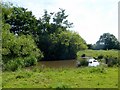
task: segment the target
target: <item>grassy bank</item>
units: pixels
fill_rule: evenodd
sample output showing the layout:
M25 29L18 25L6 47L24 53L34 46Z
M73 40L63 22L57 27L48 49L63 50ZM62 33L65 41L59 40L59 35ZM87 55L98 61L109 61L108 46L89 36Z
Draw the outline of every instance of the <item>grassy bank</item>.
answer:
M111 66L116 66L120 65L120 61L119 63L120 60L118 56L118 54L119 50L83 50L78 52L77 53L77 58L78 60L82 60L81 57L83 55L85 55L87 57L92 57L96 58L99 62L103 62L107 64L108 66L113 67Z
M118 58L118 54L119 50L81 50L83 51L79 51L77 54L78 58L79 57L84 54L89 57L94 57L99 58L101 56L104 58L111 57Z
M58 68L60 69L47 68L41 69L35 68L32 70L22 70L14 72L3 72L3 80L2 87L5 88L109 88L117 88L118 86L118 68L102 67L83 67L79 68Z

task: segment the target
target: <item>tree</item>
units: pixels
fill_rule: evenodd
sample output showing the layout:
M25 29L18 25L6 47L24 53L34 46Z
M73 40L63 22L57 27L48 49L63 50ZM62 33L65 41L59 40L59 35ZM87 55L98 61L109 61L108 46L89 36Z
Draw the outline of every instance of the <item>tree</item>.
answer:
M73 32L68 30L68 28L72 27L72 23L68 23L67 17L69 16L65 14L65 10L61 9L57 13L53 12L55 13L48 13L45 9L44 15L39 19L39 23L38 24L39 30L37 30L39 33L38 46L44 53L44 59L47 60L54 60L67 59L71 59L76 57L77 50L78 51L82 49L86 49L87 47L84 40L80 37L80 35L74 32L73 34ZM52 19L53 21L53 22L51 21Z
M80 35L75 32L67 31L62 31L61 33L55 34L57 33L50 34L49 40L51 41L50 44L52 44L47 47L48 49L48 51L46 55L45 56L49 58L47 59L52 59L50 58L54 59L59 60L63 59L61 60L66 59L75 59L76 57L76 53L80 50L88 49L87 48L85 41L80 37Z
M8 24L2 23L2 57L4 68L7 70L15 70L20 67L28 66L36 64L39 59L40 61L43 56L42 52L38 49L35 43L33 38L31 37L33 36L27 35L20 35L22 36L15 35L9 31L10 29L10 25Z
M36 34L37 26L36 28L37 24L37 20L33 14L32 16L32 12L27 10L27 9L20 7L11 6L13 7L8 6L10 7L5 7L5 5L2 6L4 6L3 11L4 9L3 14L3 16L6 24L7 23L11 25L11 27L10 32L14 32L12 33L20 35L22 34L26 35L27 34L31 34L35 35ZM9 13L7 12L5 11L9 11Z
M68 20L66 19L68 16L69 15L65 15L65 10L60 8L59 7L60 11L55 14L53 18L53 22L57 25L59 26L63 26L67 28L71 28L73 23L68 22Z
M91 44L87 44L88 48L89 49L93 49L93 45Z
M103 50L112 49L119 49L120 48L120 44L116 37L112 34L108 33L103 33L105 34L101 35L99 39L96 43L96 49L105 49Z
M45 10L43 16L37 20L32 13L32 12L22 7L19 7L14 6L10 7L5 7L4 9L9 11L10 9L11 11L12 12L8 13L3 12L3 15L5 23L7 23L11 26L9 34L13 38L9 39L14 41L11 41L13 46L10 46L11 49L10 54L12 50L12 55L16 56L20 54L17 53L25 53L25 52L21 51L20 47L25 47L19 42L21 42L26 45L25 43L28 42L30 42L27 45L28 49L23 49L27 52L32 52L31 50L35 51L28 45L29 44L33 45L32 44L32 38L34 37L35 42L39 49L43 52L44 56L44 59L49 59L53 60L58 59L71 59L76 57L76 52L79 50L86 49L87 47L85 41L81 38L79 34L76 33L68 30L71 28L73 23L71 23L67 20L68 14L67 16L64 9L59 9L61 10L56 13L54 12L49 14L47 10ZM33 36L30 41L27 40L30 39L29 35ZM18 40L18 43L12 42L15 41ZM22 40L23 37L26 40ZM15 48L15 49L13 48L14 46ZM22 55L25 56L27 55ZM16 38L17 36L17 39ZM16 45L18 46L15 46ZM32 49L29 49L30 48ZM19 52L20 51L22 52Z

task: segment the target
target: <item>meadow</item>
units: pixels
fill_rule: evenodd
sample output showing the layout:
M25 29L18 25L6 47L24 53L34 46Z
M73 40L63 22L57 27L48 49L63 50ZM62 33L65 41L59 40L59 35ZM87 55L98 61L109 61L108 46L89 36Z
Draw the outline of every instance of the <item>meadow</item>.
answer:
M47 68L41 69L36 67L30 70L26 69L18 70L14 72L7 71L3 72L2 77L3 75L2 82L2 87L5 88L109 88L118 88L118 68L116 67L104 67L100 66L98 67L89 67L71 68L56 68L58 69L52 68Z

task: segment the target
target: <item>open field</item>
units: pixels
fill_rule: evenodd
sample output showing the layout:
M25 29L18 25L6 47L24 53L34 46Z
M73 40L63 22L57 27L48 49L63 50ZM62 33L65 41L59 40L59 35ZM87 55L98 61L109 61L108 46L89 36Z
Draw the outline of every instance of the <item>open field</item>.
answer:
M82 67L80 68L56 68L58 69L52 68L47 68L41 69L35 68L31 70L25 70L25 69L14 72L7 72L9 71L3 72L2 85L3 88L118 88L118 68L116 67L97 67Z

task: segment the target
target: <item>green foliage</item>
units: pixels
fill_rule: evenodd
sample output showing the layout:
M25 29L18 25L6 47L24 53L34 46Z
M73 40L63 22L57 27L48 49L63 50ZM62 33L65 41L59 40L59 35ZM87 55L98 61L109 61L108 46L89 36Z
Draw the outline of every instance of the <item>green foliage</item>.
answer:
M109 33L104 33L104 34L100 36L100 38L96 43L95 49L101 49L105 50L110 49L120 49L120 43L114 35Z
M86 60L89 60L85 58L81 58L77 61L79 61L81 66L88 66L88 61Z
M49 35L49 37L45 37L46 39L45 43L47 43L47 45L44 51L46 51L44 55L45 55L46 59L69 59L76 58L76 54L79 50L83 50L87 48L87 47L84 40L80 37L77 33L69 31L62 31L61 29L60 33L54 33ZM59 29L60 31L60 28ZM44 46L45 48L45 45Z
M77 50L78 51L82 49L86 49L87 47L85 42L77 33L70 31L69 31L66 29L72 27L72 23L68 22L66 13L64 9L60 9L57 13L53 12L54 13L48 13L46 9L44 13L44 14L38 21L32 14L32 12L22 7L18 7L10 5L5 6L5 4L3 4L3 15L5 23L6 23L10 24L11 28L10 27L10 32L14 32L13 33L18 35L17 42L16 42L15 38L16 39L12 33L10 37L11 38L9 42L5 42L11 44L11 49L7 50L4 47L4 52L8 55L12 50L12 56L13 54L15 58L16 57L20 56L25 57L30 55L30 53L34 52L34 50L29 48L34 48L34 45L31 45L26 44L26 39L30 44L34 41L31 40L28 40L30 34L31 35L32 35L35 42L38 47L43 53L45 57L43 58L46 59L71 59L76 57ZM20 53L21 48L23 48L23 49ZM22 43L25 45L24 47L22 44ZM38 55L34 53L33 55ZM10 11L8 14L7 11ZM21 38L26 38L24 39ZM52 23L51 21L52 19Z
M65 26L67 28L73 27L72 26L73 23L69 23L67 19L65 19L69 16L65 14L65 10L60 8L59 7L60 11L55 14L53 18L53 23L54 21L56 25L61 26Z
M118 51L116 50L83 50L85 51L81 51L77 52L77 59L80 60L81 60L81 56L84 54L88 57L92 57L96 58L96 59L101 61L102 59L102 63L103 62L107 64L109 65L107 66L112 66L117 65L118 67L119 60L118 55Z
M25 35L19 36L15 35L9 31L10 27L8 24L4 24L3 22L2 27L3 25L2 38L2 55L3 63L6 64L5 67L6 70L9 70L10 69L14 71L16 69L20 67L33 65L36 64L38 58L40 60L43 56L42 52L38 49L34 41L30 35L26 35L25 37ZM20 64L23 62L24 62L24 64Z
M69 16L65 14L65 10L60 9L60 11L56 13L50 13L49 15L47 11L45 11L43 16L42 17L39 21L39 25L38 28L42 31L38 30L39 34L38 37L39 37L37 46L41 49L41 51L45 52L44 53L44 59L47 60L55 60L59 59L57 60L64 59L71 59L76 57L76 53L80 50L83 50L87 48L85 41L80 36L78 33L67 30L68 25L66 19ZM50 23L50 21L53 14L53 22L55 23ZM66 20L66 24L64 23Z
M26 65L27 67L33 65L37 64L37 60L38 62L37 58L31 55L31 56L24 58L25 67Z
M13 4L9 2L10 3L3 3L3 1L0 5L0 7L2 11L1 15L2 13L2 21L4 21L5 23L5 21L9 16L12 12L12 9L11 9L13 6Z
M21 7L11 7L13 8L9 8L13 10L12 11L10 15L8 15L10 16L5 19L5 22L11 25L11 29L10 30L11 32L16 33L19 35L23 34L27 35L25 34L33 34L34 35L37 28L36 29L37 23L37 21L35 17L33 16L31 11L26 11L28 10Z
M21 58L17 58L10 60L5 64L4 65L3 70L12 71L14 71L20 69L25 66L24 64L24 60Z

